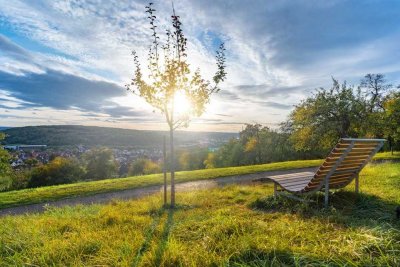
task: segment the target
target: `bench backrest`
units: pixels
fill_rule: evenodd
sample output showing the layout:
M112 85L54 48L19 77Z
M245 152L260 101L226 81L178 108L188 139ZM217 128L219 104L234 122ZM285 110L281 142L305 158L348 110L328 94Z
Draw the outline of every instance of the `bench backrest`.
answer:
M304 191L312 191L324 187L325 181L329 181L329 188L335 189L344 187L351 182L374 155L380 150L384 143L385 139L364 139L342 138L332 150L324 162L319 168L310 182L307 186Z

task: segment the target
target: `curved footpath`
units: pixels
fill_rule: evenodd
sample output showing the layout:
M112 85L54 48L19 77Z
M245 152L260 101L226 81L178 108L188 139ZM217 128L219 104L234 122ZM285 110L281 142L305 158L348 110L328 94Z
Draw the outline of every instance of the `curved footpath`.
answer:
M164 186L160 185L153 186L131 189L96 194L94 195L77 197L58 200L50 202L46 202L35 204L7 208L0 210L0 216L11 215L18 215L28 213L34 213L43 212L48 207L53 207L72 206L82 204L86 205L91 204L107 203L113 200L125 200L139 198L148 195L162 192ZM273 175L287 174L291 173L307 171L314 171L318 168L312 167L314 168L305 168L288 170L272 171L262 172L258 173L223 177L211 179L187 182L176 184L176 191L179 192L218 187L236 183L237 184L246 184L253 183L253 180Z

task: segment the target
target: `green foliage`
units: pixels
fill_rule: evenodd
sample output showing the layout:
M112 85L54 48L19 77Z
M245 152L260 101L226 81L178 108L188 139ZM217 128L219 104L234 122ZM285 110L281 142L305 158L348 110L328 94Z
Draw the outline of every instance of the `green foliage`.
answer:
M174 131L179 128L188 126L191 118L202 114L212 95L220 90L219 84L224 81L226 77L225 66L225 48L223 42L219 47L216 57L217 70L213 77L213 84L209 81L204 79L199 68L193 72L187 60L187 39L184 34L180 17L175 14L175 10L173 7L172 24L173 30L167 28L165 32L165 41L163 44L157 33L157 22L153 3L149 3L146 7L152 35L152 41L149 50L147 62L147 66L149 73L148 77L144 78L139 58L134 50L133 52L135 68L134 76L130 83L126 85L127 89L140 96L153 107L164 115L170 131L170 164L169 168L171 173L171 206L175 206L175 178L174 174L175 170ZM189 104L186 110L181 114L177 113L177 106L184 103L176 103L176 98L181 95L185 96L186 100Z
M384 119L386 126L386 131L389 137L388 140L390 143L390 147L395 146L394 141L396 140L399 144L400 138L400 92L396 93L393 93L386 97L384 101L383 105L385 109Z
M149 174L160 173L161 169L159 165L149 159L145 158L140 158L130 164L128 172L128 174L132 176L135 175L145 175Z
M356 137L371 138L387 138L391 148L400 141L399 135L396 133L399 123L396 118L397 102L398 94L390 90L394 87L387 83L382 74L367 74L362 80L360 86L356 89L344 83L340 84L337 80L333 79L333 85L331 89L320 88L315 94L309 97L296 106L289 116L288 120L284 125L283 130L290 134L290 138L297 150L325 150L330 148L336 143L339 138L347 137L358 138Z
M3 191L9 189L12 185L12 170L10 164L10 157L9 153L5 150L1 148L0 149L0 191ZM3 135L5 134L0 132L0 141L4 139L5 135Z
M14 170L13 174L12 175L12 183L8 190L18 190L27 188L29 185L30 180L31 176L30 172L27 170Z
M85 161L86 169L86 178L92 180L96 180L115 177L117 175L118 167L118 163L114 160L113 150L103 147L97 148L92 149L84 154L83 157Z
M178 162L177 167L178 170L191 170L204 169L205 167L204 162L206 159L208 155L208 149L206 148L197 147L193 147L189 149L183 149L179 150L176 152L177 156L176 157Z
M360 122L365 117L364 110L363 101L359 92L355 93L353 88L348 86L346 83L340 84L337 80L333 79L333 84L332 88L328 89L321 88L312 96L303 101L291 112L287 125L291 134L291 140L294 144L297 150L313 150L317 148L327 149L331 148L338 139L344 137L358 137L358 131Z
M201 76L200 69L192 72L188 62L187 40L183 32L180 16L176 15L174 9L171 20L173 30L167 29L165 32L165 43L161 42L157 30L155 10L151 2L146 8L153 40L150 47L147 60L147 66L150 74L148 79L144 78L138 56L135 51L132 53L134 57L135 69L134 77L128 85L127 83L127 89L140 96L145 99L148 103L165 115L168 124L171 131L183 126L187 126L192 116L200 116L204 111L206 105L209 101L212 94L219 91L218 85L226 78L225 67L225 51L224 44L220 45L216 58L217 64L217 70L213 78L214 85ZM184 114L180 114L180 118L175 115L175 107L180 103L174 103L176 95L182 92L188 99L190 103L189 110Z
M84 172L76 159L69 159L60 157L56 157L56 158L47 164L38 167L32 170L29 182L27 187L36 187L54 185L64 184L71 183L78 181L82 178Z
M263 127L259 124L246 124L246 128L239 133L239 139L232 139L226 144L219 148L210 158L207 163L217 167L236 166L266 163L300 159L307 159L323 157L326 152L327 151L315 149L311 151L296 151L293 145L289 140L289 134L282 132L273 131L267 127Z
M70 197L92 195L98 193L130 189L163 184L163 174L150 174L152 175L136 176L125 178L118 178L95 181L78 182L78 183L22 190L0 193L0 208L29 204L38 203ZM177 182L183 182L210 179L227 176L237 175L275 170L282 170L298 168L315 167L323 162L320 160L309 160L305 161L295 161L283 162L259 165L224 168L208 169L192 171L183 171L175 173ZM398 158L399 154L394 156Z
M362 195L355 195L351 184L346 190L336 191L332 196L331 210L323 210L319 194L312 197L318 203L307 205L288 199L271 199L273 184L245 185L233 185L221 188L179 193L178 197L183 204L172 210L163 210L160 196L156 195L132 201L116 201L106 205L94 205L58 208L50 208L45 213L20 216L8 216L0 218L0 258L3 266L95 266L99 265L116 266L400 266L400 235L399 230L400 224L395 218L394 207L400 200L400 193L397 186L400 170L397 164L387 163L367 166L360 176Z

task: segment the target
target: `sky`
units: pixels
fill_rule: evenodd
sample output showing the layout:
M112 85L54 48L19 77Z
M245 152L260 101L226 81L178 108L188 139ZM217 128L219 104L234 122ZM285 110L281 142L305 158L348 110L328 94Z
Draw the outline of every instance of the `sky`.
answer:
M221 42L225 43L227 51L227 78L221 86L221 91L213 96L204 114L192 120L188 130L199 131L220 131L235 132L241 130L245 123L257 123L274 128L278 126L301 100L311 95L316 88L331 86L331 77L356 85L366 73L384 73L389 83L400 84L400 1L371 0L359 1L332 0L328 1L304 0L248 0L174 0L174 6L183 23L183 29L188 39L189 62L194 69L198 67L204 77L211 80L216 69L215 60L215 50ZM18 1L0 0L0 126L17 126L63 124L91 125L137 129L166 130L167 126L163 116L142 99L126 90L124 86L133 78L134 64L131 52L137 50L142 66L146 66L147 49L152 38L145 12L146 1L130 1L72 0L68 1L40 0ZM160 36L169 26L172 9L170 1L154 1Z

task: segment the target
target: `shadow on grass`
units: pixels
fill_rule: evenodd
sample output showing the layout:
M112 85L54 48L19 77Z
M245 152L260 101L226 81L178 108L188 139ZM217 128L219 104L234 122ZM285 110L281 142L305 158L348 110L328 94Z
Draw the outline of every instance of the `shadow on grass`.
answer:
M145 239L140 247L137 252L133 262L132 266L139 266L143 257L144 253L148 251L150 247L152 240L158 238L155 235L155 230L159 225L164 214L167 212L167 217L165 221L161 235L157 247L154 262L154 266L160 266L163 258L164 253L167 247L170 234L172 227L174 223L173 218L175 212L179 210L186 210L194 208L191 206L182 204L178 204L175 208L164 207L157 210L150 211L150 215L153 216L153 220L151 224L145 233Z
M265 251L258 249L248 249L238 254L233 255L228 261L225 266L233 266L237 267L242 266L281 266L325 266L327 265L332 266L341 266L341 264L310 256L301 254L295 254L289 251L279 250L275 250Z
M164 227L157 249L155 259L155 266L160 266L164 253L165 249L166 249L172 225L173 225L173 221L174 209L169 209L168 212L168 216L166 221L164 225Z
M340 190L330 194L330 207L324 210L324 197L322 193L312 195L307 198L310 202L301 202L281 196L275 200L272 196L258 199L250 204L251 209L267 212L285 212L299 215L305 218L316 217L334 219L336 223L340 223L346 226L374 226L377 222L382 223L388 223L392 227L400 229L400 221L396 217L396 209L397 203L384 200L376 196L362 193L357 194L353 192L345 191Z
M161 208L159 209L150 211L150 215L153 217L153 221L149 227L146 231L144 235L145 238L142 244L139 248L137 252L133 262L131 266L139 266L140 263L144 254L149 248L153 239L155 230L159 224L162 216L165 210L165 208Z

